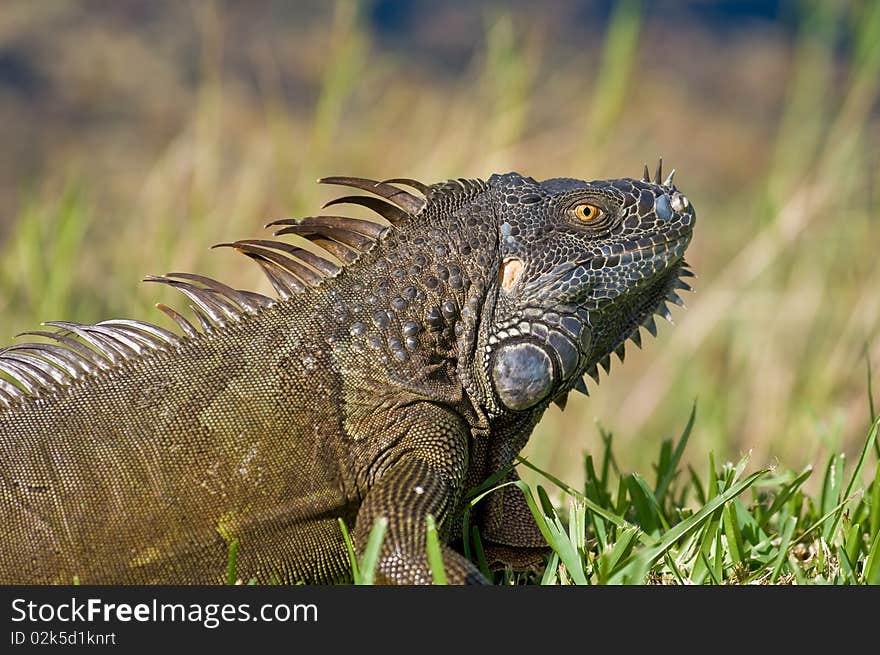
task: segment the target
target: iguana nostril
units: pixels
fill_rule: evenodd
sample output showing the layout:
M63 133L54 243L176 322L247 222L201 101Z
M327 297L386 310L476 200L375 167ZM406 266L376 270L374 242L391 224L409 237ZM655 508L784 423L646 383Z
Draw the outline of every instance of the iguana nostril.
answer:
M686 196L677 192L672 195L671 206L675 211L680 213L686 210L689 206L689 202Z
M668 195L665 194L658 196L655 202L655 213L660 220L665 221L669 221L672 217L673 212Z

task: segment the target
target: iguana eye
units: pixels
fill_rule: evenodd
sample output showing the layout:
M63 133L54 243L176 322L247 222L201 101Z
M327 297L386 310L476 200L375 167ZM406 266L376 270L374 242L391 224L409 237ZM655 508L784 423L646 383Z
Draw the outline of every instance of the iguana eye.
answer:
M600 208L591 204L583 203L575 206L573 209L576 218L585 223L592 223L602 216L603 212Z

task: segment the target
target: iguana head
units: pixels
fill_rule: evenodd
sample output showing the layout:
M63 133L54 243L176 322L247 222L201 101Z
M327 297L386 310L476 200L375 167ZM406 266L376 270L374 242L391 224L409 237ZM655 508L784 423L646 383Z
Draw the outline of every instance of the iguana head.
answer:
M695 224L695 212L687 198L672 185L672 174L662 182L660 169L652 182L646 172L643 180L624 179L589 182L561 177L540 182L513 173L493 176L488 182L495 197L502 261L498 279L499 289L484 348L482 365L497 398L506 410L521 411L545 405L552 400L562 403L571 388L587 391L582 378L585 373L597 378L599 363L608 370L612 351L623 357L623 343L630 338L639 343L639 325L654 333L653 313L668 316L665 300L680 303L675 288L689 288L679 277L689 274L682 261Z

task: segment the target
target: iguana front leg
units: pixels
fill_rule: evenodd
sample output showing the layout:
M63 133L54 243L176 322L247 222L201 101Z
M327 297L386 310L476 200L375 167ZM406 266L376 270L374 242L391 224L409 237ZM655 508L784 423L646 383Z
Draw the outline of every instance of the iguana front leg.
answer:
M510 483L520 479L516 470L512 469L503 480L506 485L497 489L484 500L478 523L489 567L493 570L508 568L518 571L535 570L541 566L551 551L538 527L521 490Z
M394 426L383 439L383 451L368 472L368 485L358 512L354 533L354 539L359 551L363 552L369 533L377 518L386 517L388 522L376 574L376 582L383 584L430 584L433 580L427 557L426 540L427 518L429 514L434 517L443 541L460 498L468 460L468 430L463 420L451 412L431 403L417 403L395 411ZM474 565L447 545L441 543L443 562L447 579L451 584L478 584L488 582Z
M516 469L512 468L516 457L526 443L540 415L519 415L509 417L490 433L476 435L473 444L471 471L467 486L473 489L481 488L485 480L503 470L509 469L507 473L498 483L498 487L477 504L473 523L479 530L489 568L493 570L510 569L517 571L538 570L551 550L537 525L523 493L516 485L520 479Z

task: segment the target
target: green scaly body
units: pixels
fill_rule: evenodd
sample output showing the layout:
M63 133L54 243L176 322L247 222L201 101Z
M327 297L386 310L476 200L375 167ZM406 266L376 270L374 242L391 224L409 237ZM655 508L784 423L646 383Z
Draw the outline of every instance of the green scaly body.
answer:
M343 582L351 573L338 519L343 518L360 550L376 517L390 521L380 561L379 580L393 583L430 583L424 542L429 513L439 521L445 564L452 582L483 582L482 574L452 547L459 532L465 492L511 464L549 403L582 386L581 377L618 347L663 304L683 270L681 262L694 211L672 211L680 235L674 244L652 246L659 254L648 275L636 283L620 283L620 294L609 299L607 279L559 272L578 258L538 242L554 236L541 222L563 218L571 229L559 242L581 237L606 247L571 216L571 208L555 207L558 197L584 198L600 206L601 189L584 184L558 192L551 185L510 175L424 187L413 181L397 181L422 190L424 199L397 187L353 178L326 180L375 192L384 199L361 196L340 200L370 206L386 218L387 223L324 216L278 222L294 242L242 241L232 245L264 267L279 296L277 299L235 290L201 276L171 275L152 279L175 286L190 296L201 328L165 308L183 330L182 336L139 322L109 322L98 326L61 325L42 342L0 350L0 583L223 583L231 541L238 540L238 577L260 582ZM504 563L523 566L544 551L542 540L518 491L508 487L491 495L476 518L488 545ZM684 198L667 182L625 180L637 192ZM577 285L605 291L572 301L571 290ZM581 327L559 320L555 313L578 317ZM547 185L546 203L531 198Z

